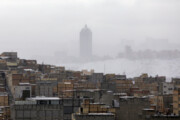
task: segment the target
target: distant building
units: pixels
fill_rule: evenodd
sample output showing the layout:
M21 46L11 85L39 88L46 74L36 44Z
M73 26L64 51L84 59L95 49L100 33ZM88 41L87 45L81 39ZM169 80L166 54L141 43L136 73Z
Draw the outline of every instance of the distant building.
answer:
M111 80L110 84L111 83L115 83L115 92L124 93L128 93L130 89L133 85L133 84L132 80L123 79L125 78L124 77L120 78Z
M150 107L149 98L145 97L139 97L127 96L123 96L119 98L119 105L120 107L116 109L117 118L120 120L142 120L139 118L142 114L143 116L142 109L147 108L149 108Z
M175 88L173 95L173 113L176 115L180 115L180 103L179 105L180 102L180 98L179 100L180 96L180 88Z
M106 105L102 103L90 103L90 100L86 100L86 98L81 105L80 110L79 108L79 112L72 114L72 120L115 120L115 108L111 108L111 107Z
M162 95L173 94L174 88L174 84L172 83L162 82L161 84L160 82L159 89L159 93Z
M38 97L34 98L29 98L25 101L15 101L15 102L12 107L11 114L11 118L14 120L29 120L27 119L34 120L63 120L63 108L62 101L57 97Z
M48 80L50 81L46 80L40 80L42 81L37 81L36 84L35 94L36 96L40 96L53 97L54 96L53 93L53 88L57 86L57 82L56 84L52 79L52 81Z
M83 57L88 58L92 56L92 32L91 31L87 26L86 24L85 27L81 30L80 35L80 56Z
M6 59L15 60L19 57L17 57L17 52L4 52L0 55L6 57Z
M172 83L173 83L175 88L180 88L180 78L172 78Z
M28 83L19 83L19 85L15 86L14 87L14 92L13 97L14 95L14 99L19 100L25 100L27 98L31 97L32 91L31 93L32 89L31 91L31 85Z
M94 71L93 69L89 70L91 71L85 70L80 71L82 72L82 75L91 75L95 72Z
M91 81L95 83L99 82L103 82L103 77L104 79L103 73L93 73L92 76Z
M11 116L12 120L71 120L72 113L77 113L79 109L80 105L80 104L83 100L84 99L76 98L77 99L63 98L64 99L57 97L48 97L38 96L40 97L28 98L24 101L15 101L13 105L12 103L11 110Z

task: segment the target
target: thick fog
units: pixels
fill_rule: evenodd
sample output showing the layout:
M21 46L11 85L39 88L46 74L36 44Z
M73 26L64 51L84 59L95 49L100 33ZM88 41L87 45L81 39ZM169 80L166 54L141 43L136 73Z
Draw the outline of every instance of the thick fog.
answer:
M86 23L91 30L93 35L93 55L102 57L111 58L111 57L116 58L120 53L124 52L124 47L129 46L136 52L147 49L156 51L167 50L178 50L180 45L180 4L180 0L0 0L0 52L9 51L17 51L21 58L36 59L40 62L59 64L61 64L61 58L74 59L66 56L72 56L77 57L79 54L79 33ZM125 71L125 68L119 71ZM109 72L113 72L112 68ZM103 65L101 67L104 71ZM86 67L86 65L80 68ZM73 60L71 62L73 65Z

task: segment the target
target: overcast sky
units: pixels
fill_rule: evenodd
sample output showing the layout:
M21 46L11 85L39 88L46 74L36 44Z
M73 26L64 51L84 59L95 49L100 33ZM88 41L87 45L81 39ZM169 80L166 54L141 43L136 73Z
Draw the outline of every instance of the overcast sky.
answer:
M77 55L79 47L79 32L86 23L93 32L93 50L95 54L101 54L105 55L105 53L110 54L115 51L119 51L120 50L119 46L128 40L130 43L141 44L148 38L161 39L168 39L169 42L176 43L180 43L180 0L0 0L0 51L17 51L21 57L30 58L36 55L45 55L50 56L59 51L64 51L72 55L72 54Z

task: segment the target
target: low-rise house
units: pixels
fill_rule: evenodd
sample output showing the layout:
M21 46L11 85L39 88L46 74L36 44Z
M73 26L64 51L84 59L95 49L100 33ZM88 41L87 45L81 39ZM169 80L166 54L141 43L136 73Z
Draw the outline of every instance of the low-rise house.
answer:
M90 103L90 101L85 99L81 106L79 110L79 112L73 114L72 116L72 120L85 120L83 119L92 120L115 120L115 108L109 108L111 107L104 105L106 104L98 103Z

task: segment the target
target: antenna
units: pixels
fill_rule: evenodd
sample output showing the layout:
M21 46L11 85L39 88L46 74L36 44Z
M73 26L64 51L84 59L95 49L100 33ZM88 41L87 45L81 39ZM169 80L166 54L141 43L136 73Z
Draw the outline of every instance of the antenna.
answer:
M104 73L105 75L105 71L106 67L105 69L105 63L104 66Z

